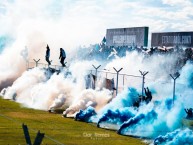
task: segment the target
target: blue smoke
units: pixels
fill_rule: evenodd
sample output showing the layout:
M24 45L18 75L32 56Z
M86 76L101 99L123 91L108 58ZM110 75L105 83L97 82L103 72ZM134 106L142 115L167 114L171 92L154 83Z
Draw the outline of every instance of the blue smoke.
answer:
M103 115L99 120L97 124L97 127L100 127L100 123L105 122L116 124L120 124L119 125L128 120L132 117L134 117L134 115L130 110L129 112L129 108L125 107L127 108L121 109L116 109L115 111L111 110L107 110L107 112L103 114Z
M165 134L167 132L172 131L180 127L181 125L181 120L185 115L184 109L183 105L180 100L177 99L174 106L172 98L171 100L170 97L158 101L152 101L148 104L142 103L137 110L133 107L133 103L138 99L138 93L136 89L132 88L127 88L129 89L126 89L115 98L108 104L105 107L100 110L97 116L98 120L93 120L96 118L91 118L91 122L96 122L98 127L102 127L106 124L105 128L118 129L117 127L119 127L118 133L126 135L142 136L144 137L153 138L161 134Z
M189 61L185 64L185 65L180 72L180 76L178 81L177 79L177 83L183 84L184 85L188 85L186 86L192 89L193 89L193 62Z
M189 76L189 84L188 84L193 90L193 71Z
M149 123L153 123L154 120L157 119L157 115L158 116L156 112L153 110L151 111L146 114L141 114L137 115L134 117L128 120L127 122L123 123L118 131L119 135L120 134L123 132L121 131L132 126L135 126L141 123L142 124L147 122Z
M0 36L0 54L2 52L4 48L8 45L10 45L13 40L13 39L8 36Z
M165 105L168 110L172 109L173 104L173 100L171 99L166 99L165 101Z
M144 137L153 138L161 134L165 134L167 132L172 131L180 127L181 125L181 120L185 115L184 109L182 104L176 102L174 106L173 103L172 99L166 99L161 101L151 102L148 104L142 104L138 109L138 111L133 109L133 107L128 107L124 108L114 111L107 111L99 120L98 125L99 127L101 122L105 123L105 121L108 123L118 124L119 126L122 121L122 124L117 132L120 134L138 136ZM123 120L119 117L117 116L124 116ZM127 110L124 115L123 110Z
M75 120L87 122L91 122L90 119L92 116L96 115L95 109L93 107L89 106L87 109L83 110L81 110L76 114L75 119Z
M184 104L185 107L190 108L193 106L192 98L193 90L193 62L189 61L188 61L185 66L184 66L180 72L180 76L178 80L177 78L176 89L176 94L180 94L178 95L182 96L183 100L182 100Z
M182 144L188 145L192 145L193 143L193 131L189 129L186 129L182 130L178 129L173 132L169 133L168 133L164 136L158 136L154 141L154 145L184 145Z
M133 105L136 100L138 100L138 94L139 94L135 88L127 88L129 89L125 89L122 93L118 94L118 96L117 96L108 104L101 110L99 114L101 113L102 115L105 111L106 112L109 110L114 110L122 108L134 106Z
M183 68L181 72L182 72L181 76L182 74L182 79L185 80L184 84L185 82L188 86L189 87L192 89L193 89L193 63L191 62L187 62L187 63Z

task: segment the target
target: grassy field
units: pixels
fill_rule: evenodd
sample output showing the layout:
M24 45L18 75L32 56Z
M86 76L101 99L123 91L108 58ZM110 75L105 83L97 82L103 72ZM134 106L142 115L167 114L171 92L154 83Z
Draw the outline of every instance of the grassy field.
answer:
M28 126L32 144L39 129L41 133L46 133L42 143L44 145L63 145L61 144L68 145L143 145L144 143L140 139L124 136L118 135L115 131L111 131L97 128L95 124L91 124L83 122L75 121L69 118L64 118L59 114L54 114L43 111L25 108L19 104L8 100L4 100L0 98L0 145L26 145L25 141L22 126L23 123Z

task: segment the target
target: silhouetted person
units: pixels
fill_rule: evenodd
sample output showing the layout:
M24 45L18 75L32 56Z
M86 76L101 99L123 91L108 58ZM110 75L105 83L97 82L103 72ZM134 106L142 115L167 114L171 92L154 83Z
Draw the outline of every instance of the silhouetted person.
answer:
M152 99L152 97L151 90L150 92L148 87L146 88L144 88L146 96L145 101L147 102L145 103L149 103Z
M186 118L193 118L193 109L191 108L187 109L184 109L187 114Z
M49 59L50 55L50 49L48 45L47 45L46 49L47 47L46 54L45 58L49 65L51 65L51 63Z
M152 55L154 51L153 47L151 47L149 53L149 55Z
M67 66L64 64L65 57L66 59L66 54L64 50L65 49L60 48L60 55L59 59L62 59L60 61L63 67Z
M140 101L138 100L133 103L133 107L139 108L140 104Z

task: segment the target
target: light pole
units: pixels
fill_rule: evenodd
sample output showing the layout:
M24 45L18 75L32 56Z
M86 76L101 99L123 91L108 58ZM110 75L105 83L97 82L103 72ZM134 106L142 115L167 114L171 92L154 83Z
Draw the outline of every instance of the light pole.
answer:
M116 97L118 93L118 80L119 72L124 68L122 68L118 70L117 69L113 67L117 74L116 87Z
M97 79L97 72L98 68L102 65L100 65L97 67L96 67L93 65L92 65L95 69L95 75L94 88L95 90Z
M36 65L37 68L38 65L38 61L39 63L40 59L38 60L32 59L35 61Z
M123 74L123 88L125 85L125 74Z
M142 78L142 98L144 95L144 87L145 79L145 75L148 74L148 71L145 71L143 72L139 70L139 71L143 77Z
M103 69L107 72L105 72L106 74L106 78L107 80L107 76L108 72L106 71L110 71L106 69Z
M173 89L173 104L174 106L175 93L175 88L176 80L180 75L178 72L174 74L175 75L170 74L171 78L174 80Z

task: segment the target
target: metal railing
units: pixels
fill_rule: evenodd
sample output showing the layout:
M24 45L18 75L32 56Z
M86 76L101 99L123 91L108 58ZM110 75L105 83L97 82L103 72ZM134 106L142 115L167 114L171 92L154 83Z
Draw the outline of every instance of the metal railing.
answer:
M141 94L143 97L144 93L144 88L149 86L148 85L148 84L152 84L153 82L160 85L161 86L163 86L159 88L165 88L166 84L168 86L167 89L171 89L171 95L173 89L173 103L174 103L176 84L178 84L179 87L184 86L186 84L176 83L176 80L179 76L175 78L174 83L172 83L172 78L170 81L166 80L165 81L161 81L157 79L153 79L148 77L148 73L150 72L144 71L140 71L139 69L139 74L141 75L134 75L126 74L116 73L119 72L115 70L115 72L113 72L105 69L103 70L90 70L90 73L93 74L97 74L96 78L99 78L96 80L100 81L100 79L105 79L103 78L110 79L114 79L114 84L116 84L115 89L116 87L116 95L120 92L126 87L131 87L140 89L141 87ZM96 71L98 72L95 72Z
M114 70L116 71L112 72L111 71L104 69L105 70L100 70L98 69L102 66L100 65L96 67L94 66L96 65L91 65L93 66L95 70L89 70L88 75L89 73L95 75L96 77L94 81L94 88L96 88L97 84L100 80L105 78L108 79L114 79L114 84L116 84L116 86L114 86L116 89L116 95L126 87L127 87L141 88L141 92L142 97L144 94L144 90L145 84L148 84L150 82L154 82L162 84L172 84L172 82L164 81L160 81L146 77L145 79L145 76L150 72L138 70L140 75L122 74L119 72L124 68L120 68L118 71L115 67ZM28 69L35 68L33 67L47 68L49 67L59 70L64 67L57 65L50 65L43 63L39 63L40 59L38 60L34 60L34 62L27 62ZM175 94L176 83L176 79L180 76L178 76L174 78L173 75L170 74L170 76L174 79L173 88L173 101L174 103ZM186 85L184 84L179 84L182 85ZM145 85L147 86L149 85Z
M60 66L61 65L49 65L45 63L42 63L38 61L34 60L34 62L32 61L27 62L27 69L31 69L37 67L42 68L46 68L50 67L55 69L58 70L59 70L64 67Z

